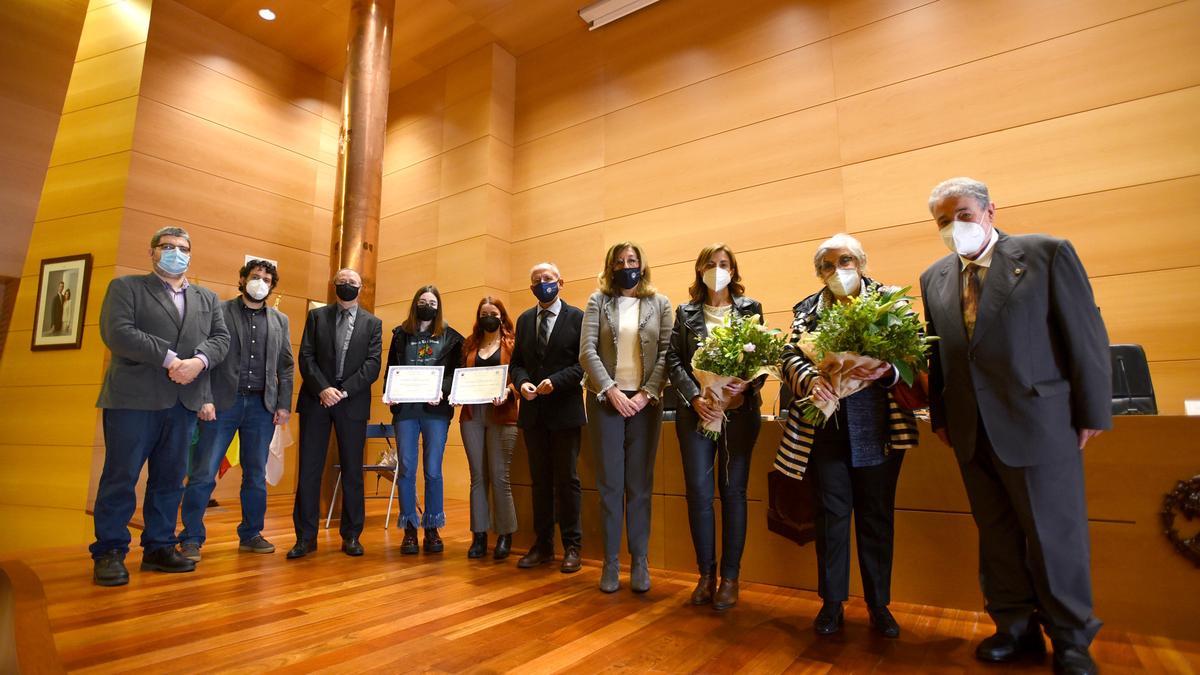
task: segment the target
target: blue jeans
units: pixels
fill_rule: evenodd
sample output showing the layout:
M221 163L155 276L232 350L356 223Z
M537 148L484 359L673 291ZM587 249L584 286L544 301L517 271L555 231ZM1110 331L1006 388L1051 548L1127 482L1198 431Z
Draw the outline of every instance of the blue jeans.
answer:
M399 452L398 472L401 513L400 525L429 528L440 528L445 526L444 500L444 487L442 473L442 465L450 418L432 416L412 419L395 419L394 423ZM425 492L425 506L423 519L418 517L416 503L416 475L419 437L423 453Z
M140 543L147 552L176 546L175 525L187 469L187 452L197 419L195 413L177 402L172 408L152 411L120 409L103 409L105 459L94 508L95 541L89 548L94 559L114 550L123 555L128 552L131 539L128 524L136 509L136 487L142 467L148 463L148 478L143 504L144 527Z
M265 468L274 431L273 412L265 409L262 394L238 395L232 407L217 412L216 420L209 422L201 421L198 445L190 467L182 501L182 519L184 527L179 536L180 542L201 545L207 540L203 519L207 505L215 488L218 470L235 433L239 435L240 457L242 476L240 496L242 519L237 529L240 542L248 542L260 534L264 525L266 502Z
M680 447L684 472L689 521L699 572L713 573L717 568L715 525L714 492L720 490L722 536L721 577L736 580L740 573L740 564L745 545L747 525L747 492L752 452L761 427L761 418L758 409L730 411L724 432L719 440L712 441L695 430L701 419L691 408L681 406L677 411L676 430Z

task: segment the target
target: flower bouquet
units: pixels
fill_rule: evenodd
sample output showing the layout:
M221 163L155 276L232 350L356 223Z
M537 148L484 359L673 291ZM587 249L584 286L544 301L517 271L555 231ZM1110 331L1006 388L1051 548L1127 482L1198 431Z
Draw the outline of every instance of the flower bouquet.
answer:
M701 395L715 408L722 411L741 404L742 394L731 396L723 388L728 384L746 384L757 377L766 374L779 376L779 365L785 341L779 330L769 328L762 324L759 315L741 316L731 310L720 326L715 327L705 339L698 341L699 346L692 359L693 373L701 388ZM701 421L697 431L715 441L723 431L724 413L721 420Z
M911 287L890 290L881 287L867 290L845 303L832 303L821 310L815 329L800 336L798 347L829 382L838 399L833 401L816 401L809 397L803 399L802 414L804 420L813 426L824 425L837 410L840 400L869 386L872 382L854 376L854 372L870 371L888 363L894 365L905 385L912 385L917 373L928 370L927 349L936 338L924 335L920 320L910 307L912 299L906 295Z

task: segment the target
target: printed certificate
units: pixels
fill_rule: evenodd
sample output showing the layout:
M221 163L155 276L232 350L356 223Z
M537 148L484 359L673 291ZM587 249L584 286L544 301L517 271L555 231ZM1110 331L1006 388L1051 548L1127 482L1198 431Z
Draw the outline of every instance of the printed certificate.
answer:
M444 366L390 366L388 369L384 397L391 403L429 402L440 398Z
M455 369L450 398L450 402L457 405L463 405L489 403L503 395L508 379L508 364L498 366L466 368Z

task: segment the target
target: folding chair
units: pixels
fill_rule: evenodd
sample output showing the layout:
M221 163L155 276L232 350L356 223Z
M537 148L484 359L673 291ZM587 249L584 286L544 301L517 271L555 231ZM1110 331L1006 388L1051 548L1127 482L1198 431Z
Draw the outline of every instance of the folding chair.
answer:
M366 498L381 498L378 494L378 482L385 473L390 473L392 485L388 498L389 502L385 524L385 529L389 529L392 506L396 497L398 480L397 473L399 458L397 453L397 465L379 464L363 464L363 471L374 471L377 475L377 483L376 494ZM394 426L384 423L373 424L367 423L366 439L384 439L390 449L395 453L396 449L391 440L395 438ZM338 473L325 524L327 530L330 526L332 513L336 504L342 475L340 463L333 465Z

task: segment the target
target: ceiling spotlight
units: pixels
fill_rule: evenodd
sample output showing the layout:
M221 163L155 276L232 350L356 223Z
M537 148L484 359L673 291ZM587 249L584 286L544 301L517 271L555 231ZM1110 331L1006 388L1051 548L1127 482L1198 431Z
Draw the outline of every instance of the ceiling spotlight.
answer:
M273 21L277 18L275 12L268 8L263 8L258 11L258 15L264 20L269 21Z

